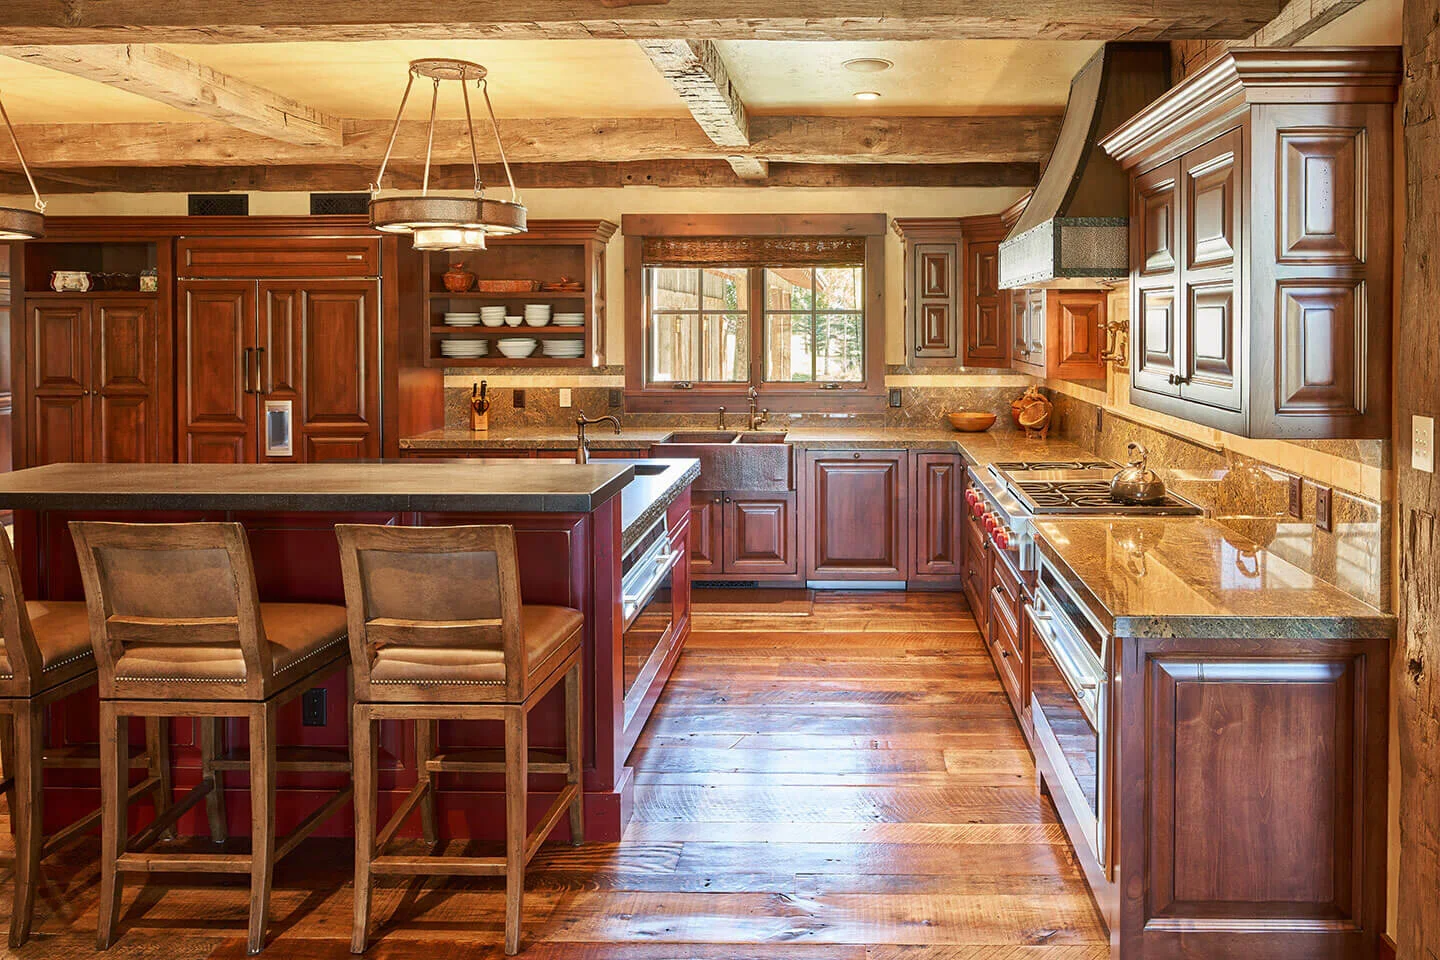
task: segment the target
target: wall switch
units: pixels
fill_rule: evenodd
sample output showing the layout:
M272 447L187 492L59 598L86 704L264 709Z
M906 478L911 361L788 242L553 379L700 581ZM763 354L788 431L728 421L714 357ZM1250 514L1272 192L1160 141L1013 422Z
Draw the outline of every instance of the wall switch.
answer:
M1434 473L1434 421L1433 417L1412 416L1412 454L1411 465L1413 469L1429 473Z
M888 391L888 403L891 408L902 408L902 391L898 388L893 388Z
M1327 532L1333 531L1332 515L1331 488L1316 485L1316 514L1315 523L1318 528Z
M1103 433L1104 417L1104 408L1097 406L1095 409L1095 427L1097 438Z
M1291 517L1298 518L1303 517L1303 478L1299 476L1292 476L1289 481L1288 510Z
M560 408L570 408L572 401L571 392L571 388L559 388L559 399L558 403Z
M515 409L525 409L525 391L522 389L514 389L512 392L512 407Z
M312 688L302 693L302 725L308 727L323 727L327 725L327 692L325 688Z

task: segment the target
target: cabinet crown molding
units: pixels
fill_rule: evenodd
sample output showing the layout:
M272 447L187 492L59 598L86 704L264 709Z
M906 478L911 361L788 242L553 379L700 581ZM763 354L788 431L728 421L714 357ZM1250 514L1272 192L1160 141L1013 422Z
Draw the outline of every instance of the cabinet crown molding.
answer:
M1400 47L1235 48L1176 86L1101 140L1101 147L1129 171L1154 160L1198 129L1209 128L1224 116L1261 104L1393 103L1397 99L1402 70Z

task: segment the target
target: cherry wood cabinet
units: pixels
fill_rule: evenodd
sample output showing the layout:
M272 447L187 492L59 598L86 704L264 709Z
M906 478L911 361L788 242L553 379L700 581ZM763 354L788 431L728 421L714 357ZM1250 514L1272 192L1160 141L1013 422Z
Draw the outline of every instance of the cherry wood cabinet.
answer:
M1131 174L1131 403L1245 436L1284 439L1385 437L1390 431L1390 353L1393 294L1393 116L1400 71L1394 48L1336 48L1318 56L1292 49L1236 49L1188 79L1111 133L1103 145Z
M998 287L998 247L1007 230L999 215L962 218L896 218L892 226L905 243L905 277L907 360L918 365L1005 366L1010 359L1009 294Z
M962 528L963 492L965 468L963 459L956 454L916 452L911 454L912 474L913 563L909 580L936 586L959 586L964 563L964 533Z
M715 580L792 580L799 574L796 496L794 492L728 491L693 491L690 510L690 569L693 578Z
M692 491L689 544L690 554L690 569L692 577L702 578L723 572L724 492Z
M910 522L907 451L865 450L820 450L807 452L803 496L807 579L835 581L904 581L909 571L908 543Z
M1000 216L967 217L962 220L962 247L964 259L964 318L963 361L966 366L1007 366L1011 357L1010 294L999 286L999 245L1009 231Z
M1014 357L1011 363L1016 370L1038 377L1052 377L1070 380L1103 380L1106 374L1105 363L1101 356L1105 343L1107 293L1101 290L1065 289L1029 289L1011 291Z
M58 462L97 462L128 463L170 460L163 429L168 393L162 383L162 341L168 346L169 337L161 337L154 297L71 297L27 297L26 340L29 346L28 372L31 379L30 418L25 463L32 466Z

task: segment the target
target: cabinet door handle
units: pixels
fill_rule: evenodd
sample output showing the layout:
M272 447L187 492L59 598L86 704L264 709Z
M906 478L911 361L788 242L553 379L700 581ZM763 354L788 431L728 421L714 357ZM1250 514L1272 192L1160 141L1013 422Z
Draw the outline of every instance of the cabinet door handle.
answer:
M267 395L273 391L273 370L268 378L263 375L266 368L265 361L265 347L256 347L255 352L256 366L255 379L256 391Z
M253 348L245 347L242 353L242 391L247 394L252 393L251 376L252 369L251 362Z

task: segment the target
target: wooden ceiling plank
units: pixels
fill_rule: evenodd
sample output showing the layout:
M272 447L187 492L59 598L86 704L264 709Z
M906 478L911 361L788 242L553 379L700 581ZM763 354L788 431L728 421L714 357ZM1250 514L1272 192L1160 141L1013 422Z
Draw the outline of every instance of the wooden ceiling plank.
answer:
M268 138L306 146L336 147L343 143L342 121L311 107L153 45L125 44L118 45L16 46L0 48L0 54L121 89Z
M774 162L823 163L1035 163L1047 158L1059 128L1058 115L1017 117L913 117L909 118L751 117L752 147L722 147L712 142L689 118L574 119L560 118L501 121L500 130L511 162L668 160L673 159L728 159L733 156L754 156ZM378 166L391 131L391 122L382 120L342 121L343 143L321 149L213 123L26 124L16 128L33 167L92 167L102 157L120 166L154 166L342 163ZM470 159L470 143L464 121L439 121L436 126L434 157L436 163L464 163ZM398 160L425 156L426 126L422 121L404 123L393 153ZM481 141L482 160L498 160L491 143Z
M613 163L524 163L511 166L520 189L613 188L636 186L679 188L752 186L854 188L925 187L1033 187L1038 179L1038 164L1029 163L899 164L768 164L767 179L741 179L724 160L641 161ZM37 179L46 195L100 192L166 193L253 191L363 192L375 171L366 165L316 164L286 165L145 167L83 167L36 170ZM431 185L439 189L465 189L473 182L469 164L448 164L431 169ZM419 166L399 164L386 174L399 189L419 186ZM28 187L17 170L0 171L0 194L28 192ZM485 182L501 183L504 174L497 165L485 165L480 172Z
M642 39L637 43L680 98L703 131L718 147L745 148L752 146L745 107L733 83L717 45L711 40ZM726 157L736 175L744 179L764 179L768 169L765 159L736 154Z
M248 0L244 3L218 3L213 0L6 0L0 7L0 44L151 43L261 43L291 40L354 41L385 39L526 39L640 38L859 40L904 40L952 38L1113 40L1127 37L1153 39L1244 39L1280 13L1281 0L1110 0L969 0L958 8L952 0L769 0L681 0L614 7L563 0L493 0L482 5L457 5L451 0L311 0ZM483 6L483 18L465 19L467 12Z

